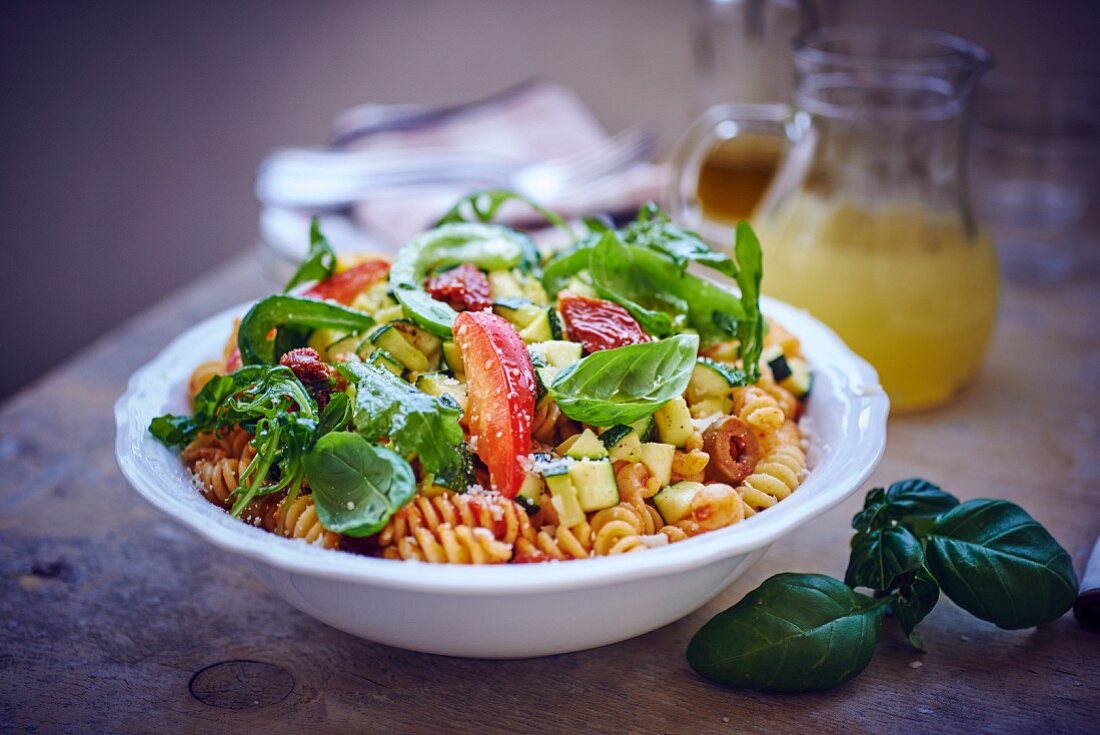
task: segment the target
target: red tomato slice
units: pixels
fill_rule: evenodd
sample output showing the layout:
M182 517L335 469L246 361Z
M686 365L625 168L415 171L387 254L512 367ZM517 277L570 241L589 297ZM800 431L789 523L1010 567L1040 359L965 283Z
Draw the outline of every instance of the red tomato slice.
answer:
M559 308L569 332L573 339L581 343L587 353L649 341L648 337L628 311L614 302L577 295L569 292L564 292L559 297Z
M477 311L492 308L490 283L486 275L473 265L467 263L427 279L425 289L434 299L446 302L456 311L467 310Z
M306 297L324 300L331 300L349 306L359 294L388 275L390 266L388 261L379 259L363 262L316 284L304 293Z
M475 452L488 468L491 487L509 499L515 497L524 479L524 471L520 461L531 453L532 446L531 433L535 404L536 382L530 358L525 345L512 325L501 317L486 311L466 311L458 314L454 327L454 339L461 351L468 385L467 424L472 435Z

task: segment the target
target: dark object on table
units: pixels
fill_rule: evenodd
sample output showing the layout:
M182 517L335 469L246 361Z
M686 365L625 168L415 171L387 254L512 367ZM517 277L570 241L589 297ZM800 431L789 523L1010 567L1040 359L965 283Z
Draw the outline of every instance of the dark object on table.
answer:
M1091 630L1100 630L1100 539L1099 537L1087 562L1082 578L1079 595L1074 607L1074 615L1080 625Z

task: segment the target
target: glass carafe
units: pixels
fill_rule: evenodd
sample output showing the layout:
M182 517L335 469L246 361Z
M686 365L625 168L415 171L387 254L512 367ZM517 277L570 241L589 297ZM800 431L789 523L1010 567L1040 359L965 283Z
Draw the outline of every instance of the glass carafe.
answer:
M705 220L696 197L700 160L714 146L740 135L769 133L783 140L787 152L751 218L764 249L763 292L807 309L828 324L877 368L895 409L910 410L934 406L952 398L979 369L991 338L997 310L998 274L992 243L973 215L965 171L969 103L975 81L990 65L988 53L959 37L928 31L837 27L814 29L795 41L795 88L792 107L731 105L711 109L689 132L676 153L672 213L701 232L718 247L728 247L732 237L727 224Z

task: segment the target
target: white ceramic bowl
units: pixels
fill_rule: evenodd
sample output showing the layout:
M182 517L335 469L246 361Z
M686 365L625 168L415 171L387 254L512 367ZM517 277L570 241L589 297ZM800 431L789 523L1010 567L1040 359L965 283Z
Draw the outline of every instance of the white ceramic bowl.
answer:
M764 299L763 310L797 335L814 372L814 388L805 410L804 427L810 431L810 475L795 493L769 510L736 525L675 544L634 554L561 563L475 567L392 561L324 550L276 536L237 521L202 499L176 455L158 443L146 431L152 417L168 412L187 413L187 380L197 362L219 355L234 318L245 311L247 304L214 316L182 334L151 362L136 372L115 407L117 461L128 482L150 503L224 551L248 560L256 574L278 595L302 611L334 627L363 638L417 651L468 657L503 658L539 656L580 650L624 640L670 623L702 606L734 581L779 538L817 516L859 488L880 461L884 448L888 401L873 370L824 325L789 305Z

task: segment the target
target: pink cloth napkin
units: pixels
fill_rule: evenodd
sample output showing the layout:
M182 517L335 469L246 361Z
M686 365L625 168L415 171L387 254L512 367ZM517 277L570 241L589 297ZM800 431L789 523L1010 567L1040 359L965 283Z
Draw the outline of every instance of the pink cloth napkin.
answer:
M473 103L449 107L366 105L347 110L335 120L332 144L355 151L425 148L491 153L521 165L564 157L599 145L610 137L572 90L545 80L535 78ZM353 207L353 217L362 228L384 241L401 243L433 222L461 196L469 192L450 184L412 191L400 197L369 200ZM623 172L599 199L543 201L545 205L568 218L599 212L623 212L662 195L666 179L664 168L643 162ZM521 205L501 211L505 219L521 225L528 214Z

